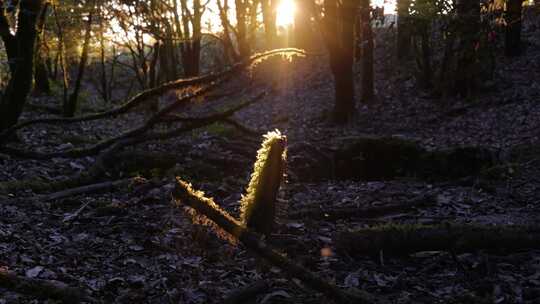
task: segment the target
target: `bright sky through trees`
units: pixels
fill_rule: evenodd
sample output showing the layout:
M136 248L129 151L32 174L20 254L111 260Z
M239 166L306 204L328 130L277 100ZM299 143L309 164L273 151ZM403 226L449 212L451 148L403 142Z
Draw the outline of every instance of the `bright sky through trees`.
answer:
M276 22L278 26L286 26L290 25L294 23L294 18L296 9L296 5L294 1L295 0L281 0L281 1L277 9L276 16L277 14L277 20Z

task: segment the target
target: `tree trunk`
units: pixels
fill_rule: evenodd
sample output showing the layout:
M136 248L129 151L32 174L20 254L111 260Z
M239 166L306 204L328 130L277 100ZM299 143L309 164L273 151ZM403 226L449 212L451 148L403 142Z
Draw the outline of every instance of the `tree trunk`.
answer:
M478 86L478 67L476 63L477 59L477 54L476 49L479 42L480 20L480 4L478 0L458 0L457 5L457 12L459 20L459 55L457 61L457 67L455 77L455 92L464 97L469 97L474 94Z
M397 56L399 60L405 59L410 56L411 46L411 34L409 22L409 8L411 4L411 0L397 0Z
M335 85L335 102L332 119L335 123L344 124L348 122L354 113L355 104L354 91L353 57L354 47L354 30L356 7L353 0L345 1L339 8L336 0L326 0L324 3L325 12L324 23L325 42L330 55L330 65L334 79Z
M373 34L370 19L370 0L363 0L360 2L361 8L362 39L362 88L361 99L363 103L368 103L373 100L374 94L374 82L373 53L374 49Z
M107 70L106 65L106 50L104 32L103 20L103 16L101 16L100 19L99 37L100 57L99 66L100 64L100 94L104 102L109 103L111 98L109 94L109 85L113 85L108 82ZM113 58L117 54L112 53Z
M46 62L44 56L44 46L43 48L44 40L44 34L45 22L48 10L50 3L45 3L38 20L38 24L37 28L39 29L37 36L35 59L34 86L34 92L38 94L50 94L51 90L50 88L49 77L47 70Z
M506 4L506 21L505 44L505 55L510 57L517 56L521 55L521 23L522 6L523 0L508 0Z
M401 256L422 251L449 251L460 253L481 250L496 253L540 248L540 228L533 226L526 227L522 226L484 226L476 225L447 224L436 226L400 225L390 225L365 229L357 231L339 233L336 242L336 246L340 252L353 256L365 257L367 255L376 256L382 251L387 256Z
M224 52L229 60L233 62L239 62L240 56L236 51L232 42L230 31L231 27L228 16L228 0L224 0L223 4L220 0L217 0L217 4L218 6L220 19L223 30L223 42Z
M312 41L312 35L311 28L312 30L311 20L311 16L309 6L310 4L308 0L297 0L296 3L296 12L294 22L294 26L295 30L294 34L295 40L295 47L303 49L308 49Z
M9 33L9 25L6 33L3 25L8 25L7 20L2 12L0 19L0 31L6 47L6 51L10 62L11 76L0 103L0 130L3 130L17 123L26 102L27 97L32 87L34 52L37 33L36 26L38 16L43 4L42 0L21 0L17 23L17 30L14 36Z
M450 89L451 85L449 83L451 80L449 76L454 55L454 50L455 41L456 33L449 32L444 38L444 51L440 69L439 69L437 78L436 89L437 93L441 95L444 99L450 93Z
M274 49L276 46L277 33L276 20L276 14L277 0L262 0L261 2L263 18L263 21L265 32L266 45L267 49Z
M430 89L433 85L433 75L431 63L431 56L430 33L430 20L422 20L420 19L416 21L415 27L416 31L414 38L414 43L417 63L419 70L419 74L418 79L421 87L425 89ZM418 47L418 39L420 45ZM443 56L443 62L445 58ZM442 56L447 55L446 53Z
M236 7L236 11L237 27L236 34L237 32L237 40L239 48L240 57L243 59L249 58L251 50L250 49L249 40L247 36L248 31L247 30L247 3L243 0L235 0Z
M94 11L94 7L92 5L91 11L88 17L85 33L82 52L79 64L78 74L75 82L74 89L67 102L63 107L65 117L73 117L78 107L78 99L83 77L84 75L88 58L91 34L91 29ZM94 3L91 4L94 5Z
M64 37L62 26L61 26L56 6L54 4L53 8L53 12L55 19L55 23L57 31L58 41L58 47L57 52L58 52L56 68L55 69L55 76L57 73L58 62L62 71L63 96L62 103L66 105L68 101L69 79L69 73L67 69L67 64L65 48Z

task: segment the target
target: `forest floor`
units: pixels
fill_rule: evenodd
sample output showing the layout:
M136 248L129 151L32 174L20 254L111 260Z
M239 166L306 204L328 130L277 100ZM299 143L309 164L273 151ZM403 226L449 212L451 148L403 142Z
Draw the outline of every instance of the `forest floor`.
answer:
M455 254L442 251L432 251L402 256L397 252L384 252L376 257L347 255L336 250L337 233L387 223L439 224L444 222L495 225L535 225L540 218L540 138L540 48L537 31L530 30L524 36L527 46L524 56L514 59L499 58L493 88L468 101L452 99L441 101L419 91L410 72L397 71L390 43L379 42L392 33L379 33L376 56L376 104L358 105L358 113L353 123L344 127L331 126L325 118L332 107L333 87L325 57L309 57L280 63L276 86L267 86L268 79L254 71L222 86L218 91L224 95L207 102L196 101L182 110L188 116L212 113L269 89L260 101L235 115L235 120L260 133L278 129L287 136L289 145L287 179L279 199L283 206L275 238L287 244L281 248L289 258L305 266L326 280L344 288L356 288L387 297L396 303L540 303L540 250L529 250L492 254L481 250ZM190 217L170 202L175 175L191 182L233 215L238 216L239 200L247 185L261 138L244 134L224 124L218 123L175 139L139 145L132 150L178 155L174 165L162 169L136 168L120 172L110 169L108 180L117 180L139 174L141 182L113 190L45 201L30 189L0 193L0 265L22 276L59 281L88 290L93 298L102 303L221 303L231 292L260 281L268 283L250 303L321 303L332 302L278 268L267 266L242 246L234 246L193 224ZM405 175L375 180L337 179L324 168L343 144L365 136L391 137L411 140L430 151L463 146L482 147L496 152L500 167L496 174L439 180ZM19 131L21 142L12 145L29 150L54 151L87 145L138 125L148 116L143 110L111 119L67 125L37 125ZM0 182L41 179L43 181L61 180L88 169L96 157L28 160L0 154ZM303 210L363 209L398 204L422 199L423 205L374 217L354 214L337 217L292 217ZM0 288L0 303L27 303L50 302ZM23 119L49 115L32 108L25 113ZM54 104L55 98L35 97L31 103Z

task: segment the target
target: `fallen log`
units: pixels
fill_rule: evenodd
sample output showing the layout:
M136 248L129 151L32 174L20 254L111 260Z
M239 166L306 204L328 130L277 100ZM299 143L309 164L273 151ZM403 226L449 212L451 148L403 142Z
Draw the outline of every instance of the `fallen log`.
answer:
M422 251L436 251L467 252L479 250L490 252L518 251L528 249L540 249L540 226L488 226L457 224L442 224L433 226L411 225L388 225L348 232L342 232L337 235L336 246L338 251L353 256L377 255L381 250L385 255L400 256Z
M1 268L0 269L0 287L8 289L18 293L25 294L41 298L46 298L58 300L64 303L79 303L83 301L92 301L92 299L82 290L78 288L70 287L63 282L30 278L16 275Z
M335 221L341 219L370 218L380 217L395 213L410 211L414 210L418 208L425 207L435 204L435 197L431 195L421 195L401 203L395 203L381 206L367 207L360 207L356 208L352 207L346 207L326 209L318 208L303 209L296 211L289 212L287 216L291 219L322 219Z
M205 197L203 192L194 190L191 185L177 178L177 183L173 195L177 207L186 206L195 210L197 214L206 217L249 249L275 266L280 268L288 274L301 280L307 285L333 299L338 303L387 303L382 297L378 297L362 291L348 292L341 290L336 286L325 281L312 272L301 266L293 262L284 256L267 244L262 236L244 227L235 219L222 209L210 198Z
M328 172L327 177L333 176L341 180L360 180L364 181L381 180L391 180L401 177L418 178L437 181L451 180L469 176L479 176L483 170L491 167L498 163L497 151L492 151L486 148L469 146L435 150L430 150L411 140L394 137L379 137L365 136L361 137L346 138L334 154L333 160L335 172ZM327 164L321 164L322 169L330 170Z

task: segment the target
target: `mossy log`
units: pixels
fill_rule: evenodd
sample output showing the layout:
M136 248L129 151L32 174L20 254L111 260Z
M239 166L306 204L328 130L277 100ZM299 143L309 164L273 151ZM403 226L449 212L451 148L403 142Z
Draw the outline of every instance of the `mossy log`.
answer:
M57 281L52 281L30 278L19 276L5 270L0 269L0 286L18 293L30 295L40 298L46 298L58 300L64 303L79 303L83 301L89 301L91 300L83 290L69 286L64 283Z
M35 179L12 181L0 183L0 193L10 193L27 190L31 190L38 193L61 191L67 189L91 184L96 182L100 177L90 173L83 173L81 174L77 174L62 180L54 181L39 179Z
M460 225L441 224L436 226L402 225L390 225L349 232L343 232L338 234L336 243L338 251L352 256L375 255L382 251L385 255L400 256L422 251L438 251L467 252L479 250L490 252L499 252L516 251L528 249L540 249L540 227L496 226Z
M435 180L444 180L479 175L483 169L491 167L498 161L494 152L480 147L460 147L442 150L429 151L413 141L394 137L362 137L350 139L337 150L334 155L335 171L333 175L338 179L365 180L389 180L401 177L408 177Z
M270 236L273 231L277 207L276 200L286 166L286 137L276 131L265 134L265 139L257 154L257 161L255 162L253 171L246 195L242 197L241 204L241 213L242 221L247 227L267 236Z
M352 293L341 290L336 286L323 280L315 274L303 267L293 262L289 259L281 254L266 243L261 235L246 228L242 225L225 211L219 208L217 204L210 198L205 197L203 193L195 190L187 183L178 178L176 186L173 194L177 207L186 206L195 210L197 214L204 216L239 241L250 250L266 260L273 265L281 269L293 277L300 279L307 285L333 299L338 303L387 303L383 297L376 297L364 291L356 291Z

